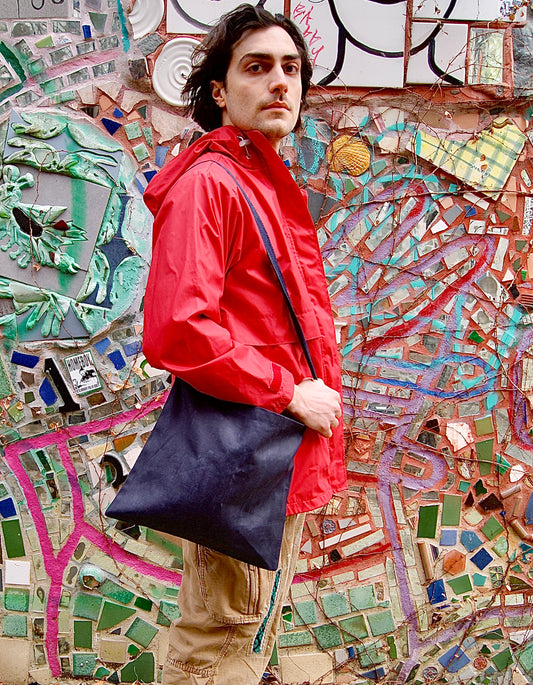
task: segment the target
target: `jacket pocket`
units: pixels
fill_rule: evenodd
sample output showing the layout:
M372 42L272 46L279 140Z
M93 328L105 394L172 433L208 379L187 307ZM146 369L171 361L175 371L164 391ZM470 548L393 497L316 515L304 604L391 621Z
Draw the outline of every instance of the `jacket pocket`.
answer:
M262 619L268 608L276 572L260 568L234 559L205 547L198 545L197 567L201 592L209 615L215 620L225 624L243 624L256 622Z

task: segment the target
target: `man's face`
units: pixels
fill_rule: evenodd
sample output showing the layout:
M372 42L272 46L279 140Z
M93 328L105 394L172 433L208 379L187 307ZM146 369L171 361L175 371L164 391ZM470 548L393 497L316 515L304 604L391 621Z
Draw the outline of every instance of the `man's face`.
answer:
M214 81L211 83L213 98L222 110L222 125L235 125L245 131L255 129L261 131L270 141L274 148L278 151L281 140L295 127L299 115L302 89L301 78L301 60L294 41L282 27L272 26L264 29L250 30L244 33L239 42L235 44L226 76L225 82Z

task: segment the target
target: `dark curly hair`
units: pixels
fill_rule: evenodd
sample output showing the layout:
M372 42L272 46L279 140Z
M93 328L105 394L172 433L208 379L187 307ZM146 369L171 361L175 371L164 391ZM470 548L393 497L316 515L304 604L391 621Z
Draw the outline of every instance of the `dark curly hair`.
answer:
M192 68L182 92L187 114L207 132L222 126L222 111L213 99L211 89L211 80L225 82L234 46L246 31L279 26L287 32L294 42L301 60L302 99L300 112L305 103L305 98L310 86L313 69L306 43L297 26L289 19L280 14L273 15L260 6L255 7L249 4L241 4L236 8L222 16L220 20L209 32L203 41L194 51L192 57ZM299 116L297 126L301 123Z

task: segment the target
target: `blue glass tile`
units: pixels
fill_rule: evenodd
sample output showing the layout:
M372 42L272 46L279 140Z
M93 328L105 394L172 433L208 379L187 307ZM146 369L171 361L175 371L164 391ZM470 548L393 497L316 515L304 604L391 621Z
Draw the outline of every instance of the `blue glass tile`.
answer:
M469 205L466 205L465 208L466 217L469 218L477 215L477 210L473 207Z
M141 194L144 194L146 188L145 187L141 182L137 175L135 178L136 184L138 189Z
M148 170L150 171L143 172L145 177L148 182L150 182L152 179L157 173L157 171L155 170Z
M113 364L116 370L120 370L126 366L126 363L122 354L119 350L115 350L107 355Z
M119 123L115 121L104 117L105 118L102 118L101 122L109 133L113 136L117 131L118 129L122 127L122 124Z
M4 518L8 518L17 514L16 509L12 499L10 498L0 501L0 515Z
M45 378L42 383L39 389L39 394L40 396L47 406L53 405L58 399L56 394L48 378Z
M155 163L160 169L163 165L169 148L166 146L157 146L155 153Z
M431 604L437 604L447 600L447 598L443 579L439 579L430 583L427 588L428 597Z
M384 677L385 673L383 667L379 667L379 668L371 670L371 671L363 673L362 676L372 680L379 680Z
M125 115L124 114L118 107L114 109L113 114L116 118L121 118Z
M473 531L461 531L461 542L466 549L471 552L481 546L482 542L478 535Z
M470 560L482 571L494 558L482 547Z
M457 530L445 530L447 529L441 531L440 546L455 546L457 542Z
M86 40L91 38L92 36L91 29L90 25L82 25L83 38L86 39Z
M467 665L470 661L466 654L458 647L454 646L438 659L442 666L450 673L455 673Z
M21 353L14 350L11 357L11 362L15 364L29 368L34 368L40 360L39 356L28 354Z
M533 522L533 492L530 496L526 509L525 516L525 521L526 525L531 525Z
M111 344L109 338L105 338L95 343L94 344L95 349L102 355L109 346Z
M142 342L139 340L133 342L125 343L123 345L124 352L127 357L133 356L141 352L142 348Z

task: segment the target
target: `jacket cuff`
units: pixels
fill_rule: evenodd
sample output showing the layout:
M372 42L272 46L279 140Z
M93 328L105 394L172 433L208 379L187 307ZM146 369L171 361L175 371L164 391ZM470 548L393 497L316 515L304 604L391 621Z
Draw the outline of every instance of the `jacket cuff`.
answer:
M271 387L272 392L277 395L276 399L273 404L272 410L279 414L284 411L292 400L294 394L295 384L294 378L288 370L277 364L272 364L273 373Z

